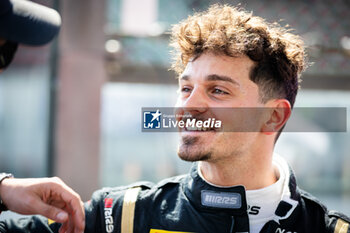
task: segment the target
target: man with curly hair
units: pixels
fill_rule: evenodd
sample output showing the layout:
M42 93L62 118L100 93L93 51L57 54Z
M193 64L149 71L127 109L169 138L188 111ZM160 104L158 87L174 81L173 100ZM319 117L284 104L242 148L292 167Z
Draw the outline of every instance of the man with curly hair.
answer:
M269 24L264 20L240 9L225 5L213 5L208 11L192 15L172 28L172 41L174 60L173 69L177 72L179 81L179 93L177 105L182 113L189 113L194 119L206 119L211 109L261 108L270 110L255 120L258 130L246 132L224 132L203 128L186 128L180 131L180 139L178 154L181 159L195 162L189 174L164 180L155 185L143 182L124 187L102 189L94 193L91 202L86 204L86 232L145 232L149 233L192 232L224 233L233 232L296 232L300 233L323 232L349 232L349 218L337 212L329 211L315 198L297 187L294 175L286 162L273 152L275 143L290 115L298 89L301 73L306 67L304 46L302 40L276 24ZM45 220L33 219L21 226L29 229L56 230L58 224L45 225ZM17 227L12 223L6 223L3 227Z

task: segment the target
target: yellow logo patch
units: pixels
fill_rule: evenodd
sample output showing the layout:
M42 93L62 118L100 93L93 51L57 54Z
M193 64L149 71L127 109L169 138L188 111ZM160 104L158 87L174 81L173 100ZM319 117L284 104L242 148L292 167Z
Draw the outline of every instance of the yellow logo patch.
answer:
M192 233L190 232L184 232L174 231L170 231L155 229L151 229L149 233Z
M54 223L55 223L55 221L50 219L46 219L48 220L48 225L50 225Z

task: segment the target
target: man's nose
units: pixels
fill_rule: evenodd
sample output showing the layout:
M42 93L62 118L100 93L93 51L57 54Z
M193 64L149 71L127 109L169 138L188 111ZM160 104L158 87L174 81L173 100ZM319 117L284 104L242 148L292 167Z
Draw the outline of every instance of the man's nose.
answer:
M193 112L202 113L206 111L207 111L209 105L208 104L208 100L204 90L203 90L199 87L195 88L194 88L188 98L184 99L181 107L187 112Z

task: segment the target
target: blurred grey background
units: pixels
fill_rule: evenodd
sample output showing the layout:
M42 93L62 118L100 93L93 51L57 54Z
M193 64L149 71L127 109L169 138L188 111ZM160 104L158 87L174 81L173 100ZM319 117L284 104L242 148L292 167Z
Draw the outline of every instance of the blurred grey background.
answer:
M191 164L180 161L176 156L177 133L141 133L141 107L171 107L175 104L177 86L175 74L169 71L170 59L168 43L170 27L194 12L206 9L213 3L227 3L240 6L273 22L288 25L304 38L308 46L309 59L313 64L303 76L302 88L296 102L296 106L307 107L343 107L350 108L350 2L346 0L301 1L297 0L218 1L180 0L67 0L36 1L58 9L62 15L63 23L59 38L48 46L37 48L21 46L12 66L0 75L0 171L12 172L17 177L59 176L82 196L85 201L89 199L93 191L104 186L117 186L140 180L158 181L166 177L187 172ZM294 169L300 186L321 199L332 209L340 210L350 216L350 136L349 127L346 133L283 133L277 144L276 151L288 160Z

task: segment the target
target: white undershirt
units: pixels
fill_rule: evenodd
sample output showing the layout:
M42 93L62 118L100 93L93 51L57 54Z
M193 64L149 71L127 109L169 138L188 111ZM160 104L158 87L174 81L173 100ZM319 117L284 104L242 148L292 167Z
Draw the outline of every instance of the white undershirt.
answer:
M246 197L248 206L252 209L248 209L249 217L250 233L259 233L265 223L274 218L275 214L274 214L277 207L282 198L284 185L286 178L287 171L285 171L280 163L286 162L282 159L273 159L273 164L275 169L276 177L278 178L277 182L271 185L261 189L253 190L246 190ZM209 184L214 186L221 187L213 184L207 181L202 174L199 168L198 169L199 176ZM252 214L257 212L258 208L258 214Z
M275 214L274 214L277 207L282 198L284 184L286 177L286 173L278 163L278 162L274 161L273 164L275 168L276 174L278 178L277 182L271 185L261 189L253 190L246 190L247 205L252 209L248 210L249 216L250 233L257 233L261 230L265 223L274 218ZM258 209L258 214L252 214L257 212L256 209ZM260 206L260 209L256 208Z

